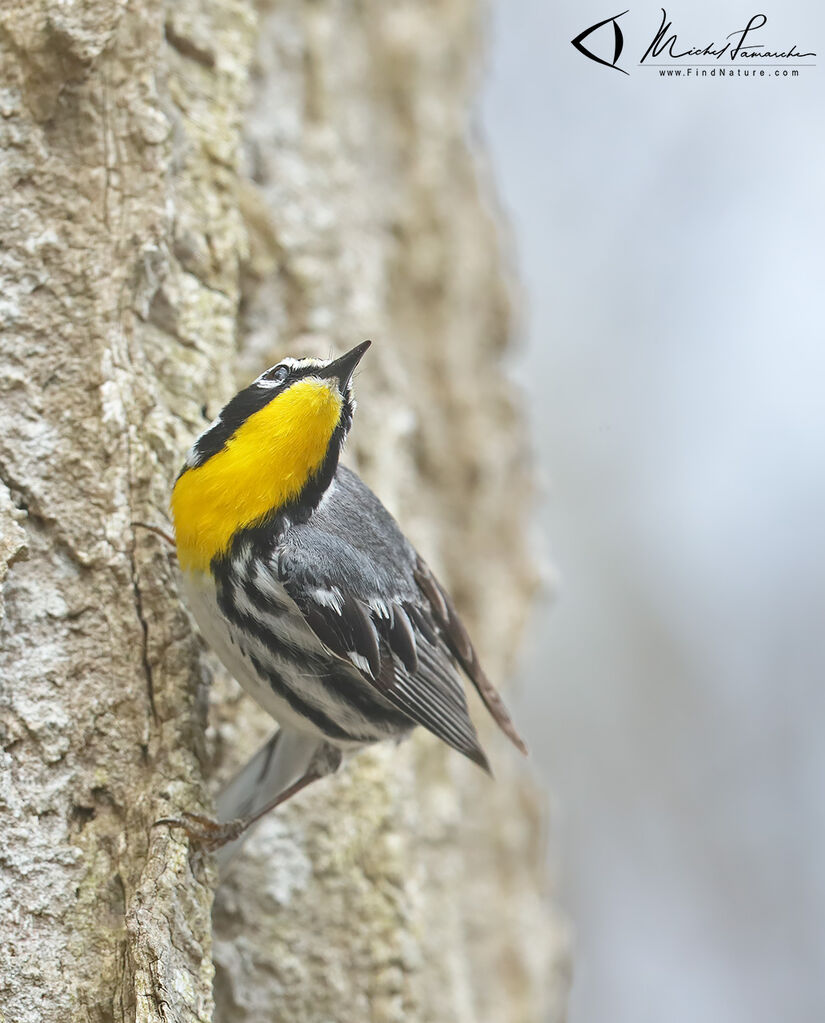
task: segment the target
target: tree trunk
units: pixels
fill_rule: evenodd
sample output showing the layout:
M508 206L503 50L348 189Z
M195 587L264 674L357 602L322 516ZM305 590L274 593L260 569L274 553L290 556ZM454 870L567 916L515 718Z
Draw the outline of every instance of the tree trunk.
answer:
M515 752L485 729L497 782L423 734L401 747L370 751L263 822L214 900L215 870L179 833L152 822L185 809L211 812L211 792L273 729L200 644L180 600L174 551L139 523L166 525L170 486L190 441L237 387L283 354L329 353L371 336L375 342L357 383L361 403L348 454L451 588L495 678L510 667L534 582L522 541L530 502L524 435L502 367L508 344L508 303L488 193L466 143L478 63L479 13L474 0L250 3L239 0L81 0L72 4L6 0L0 13L0 323L3 332L0 419L0 583L3 587L0 956L0 1022L147 1021L456 1021L502 1023L561 1017L565 984L564 932L545 900L538 801Z

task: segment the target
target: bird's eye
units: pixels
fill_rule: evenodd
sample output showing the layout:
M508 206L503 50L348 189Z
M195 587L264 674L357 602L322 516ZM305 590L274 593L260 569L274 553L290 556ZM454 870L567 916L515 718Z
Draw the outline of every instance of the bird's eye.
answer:
M289 374L289 370L286 366L280 365L271 369L264 373L261 379L270 384L279 384L285 381Z

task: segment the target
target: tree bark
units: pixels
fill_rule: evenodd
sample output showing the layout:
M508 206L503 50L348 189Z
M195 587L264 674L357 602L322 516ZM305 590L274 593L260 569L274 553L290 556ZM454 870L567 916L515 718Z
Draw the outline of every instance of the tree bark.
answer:
M484 729L497 774L496 784L425 734L400 747L370 751L263 822L214 901L215 871L181 834L152 822L185 810L211 812L211 792L273 728L200 644L179 596L174 551L139 523L167 525L170 484L192 439L239 385L284 354L326 354L371 336L375 342L357 383L361 402L348 454L451 588L494 678L507 675L535 583L524 543L530 488L523 429L505 373L510 313L488 186L467 142L479 57L479 13L474 0L250 3L243 0L85 0L71 4L7 0L0 12L0 319L3 363L0 410L0 584L3 596L0 953L0 1022L154 1021L536 1021L563 1015L566 963L564 931L545 896L540 801L514 752Z

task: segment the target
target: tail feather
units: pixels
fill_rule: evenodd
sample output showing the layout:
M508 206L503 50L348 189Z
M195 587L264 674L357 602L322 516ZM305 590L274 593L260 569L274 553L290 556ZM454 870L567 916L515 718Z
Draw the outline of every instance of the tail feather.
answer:
M469 636L450 598L420 556L416 568L415 577L421 591L428 600L433 614L448 647L476 689L487 709L502 731L523 755L528 755L527 746L519 734L509 714L501 697L483 670Z
M322 738L280 728L231 779L217 797L218 818L221 822L251 816L305 773L314 754L324 742ZM253 825L238 839L223 846L216 853L220 874L224 874L230 863L254 829Z

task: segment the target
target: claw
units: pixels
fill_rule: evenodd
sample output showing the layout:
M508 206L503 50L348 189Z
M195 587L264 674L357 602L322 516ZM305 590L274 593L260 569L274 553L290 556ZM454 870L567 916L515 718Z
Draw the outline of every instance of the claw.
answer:
M213 852L230 842L238 838L246 828L247 822L241 819L232 820L222 823L204 815L185 812L178 818L163 818L156 821L154 825L166 825L170 827L182 828L186 833L191 843L209 852Z

